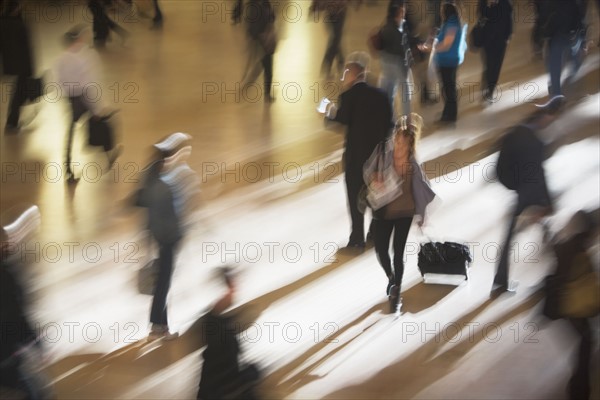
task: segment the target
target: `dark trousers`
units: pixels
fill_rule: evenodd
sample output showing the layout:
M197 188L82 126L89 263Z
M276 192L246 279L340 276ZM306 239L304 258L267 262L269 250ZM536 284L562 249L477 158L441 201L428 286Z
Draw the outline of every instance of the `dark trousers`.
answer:
M457 117L457 94L456 81L457 67L439 67L439 70L442 82L442 92L445 103L441 119L444 121L456 121Z
M42 83L40 79L36 79L25 75L18 75L16 82L15 89L12 95L8 111L8 117L6 123L8 125L17 126L20 118L20 108L28 101L33 102L42 95Z
M482 90L485 97L492 99L498 82L501 69L505 55L507 45L505 41L499 41L494 43L486 43L483 50L484 66L482 81Z
M263 67L264 73L264 92L265 96L270 97L271 95L271 91L273 76L273 53L267 54L262 57L261 63Z
M344 24L345 24L346 12L344 11L334 16L326 15L326 24L329 31L329 41L322 63L322 73L329 74L334 60L337 59L338 68L341 70L343 67L345 62L343 53L341 49L341 43Z
M153 20L154 23L157 24L161 23L163 20L163 16L157 0L153 0L153 4L155 13Z
M75 97L70 97L69 99L71 107L72 117L69 129L67 136L67 140L65 154L65 160L67 171L71 173L71 164L72 146L75 124L85 113L89 111L88 107L85 102L82 96Z
M566 34L556 34L548 40L548 53L546 62L548 71L550 76L549 93L551 97L563 94L561 86L561 76L565 58L570 50L570 37Z
M348 204L351 220L351 232L349 241L353 244L364 243L365 239L364 230L364 214L359 211L358 202L359 195L364 183L361 169L351 169L346 166L345 181L346 181L347 197Z
M522 200L523 195L519 196L519 200L512 214L508 229L502 249L496 272L494 279L494 284L498 284L503 286L508 287L509 264L509 258L512 238L514 234L514 229L516 226L518 218L525 209L531 206L538 206L552 208L552 202L549 194L541 165L541 160L536 161L532 161L529 166L538 165L537 171L540 175L535 178L529 177L532 181L538 195L535 201Z
M569 321L578 333L580 338L580 342L576 358L576 362L572 377L570 379L568 388L569 398L572 400L586 400L590 398L591 391L590 380L590 365L591 359L593 338L591 328L588 320L584 318L579 319L569 319Z
M174 255L176 244L161 243L159 250L159 270L151 308L150 322L154 324L168 326L167 309L167 297L170 287L172 275L174 259Z
M518 176L518 180L516 192L518 199L511 218L494 279L494 283L508 287L508 276L509 256L513 232L517 222L518 218L524 210L531 206L545 207L550 212L553 208L553 202L549 192L545 177L545 173L543 165L544 157L544 149L538 138L532 132L532 135L522 136L519 145L527 149L526 158L514 160L516 164Z
M413 218L411 215L410 217L400 218L396 220L390 220L376 219L373 223L375 251L380 264L388 277L394 276L394 283L399 289L401 285L404 269L404 251ZM394 273L392 273L391 265L391 261L389 253L390 241L392 233L394 233L393 243L394 259Z
M108 15L104 6L101 1L93 0L88 3L88 4L93 16L93 23L94 41L97 46L104 46L107 40L111 29L121 36L126 36L126 30L113 21Z
M517 206L512 215L511 218L506 236L505 235L504 245L501 249L501 253L496 272L494 279L494 284L503 285L501 286L508 287L508 272L510 250L512 238L514 234L514 230L519 216L523 210L523 208Z

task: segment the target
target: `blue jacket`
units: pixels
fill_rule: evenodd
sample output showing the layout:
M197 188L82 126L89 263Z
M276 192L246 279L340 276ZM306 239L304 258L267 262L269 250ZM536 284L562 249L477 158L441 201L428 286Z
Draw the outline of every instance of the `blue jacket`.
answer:
M435 60L438 66L443 67L458 67L464 60L464 55L467 48L466 39L466 34L468 27L467 23L461 27L457 18L454 16L448 19L442 26L439 34L437 38L438 42L443 42L448 30L452 29L456 30L455 38L450 48L444 52L436 52L435 56Z

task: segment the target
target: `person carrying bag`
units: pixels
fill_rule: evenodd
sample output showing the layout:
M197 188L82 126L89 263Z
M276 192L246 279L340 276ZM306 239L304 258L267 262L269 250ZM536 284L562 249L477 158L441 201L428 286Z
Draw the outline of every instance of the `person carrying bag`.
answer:
M390 298L390 311L399 316L402 303L400 295L400 289L404 268L404 250L413 218L418 215L418 225L422 226L425 219L425 209L436 196L430 186L427 178L416 160L416 144L422 128L422 119L418 114L413 113L401 117L396 123L393 136L377 148L363 169L363 177L367 186L367 200L373 211L374 222L373 226L375 249L379 262L388 278L386 293ZM394 255L393 272L389 251L391 234L394 233L393 243Z

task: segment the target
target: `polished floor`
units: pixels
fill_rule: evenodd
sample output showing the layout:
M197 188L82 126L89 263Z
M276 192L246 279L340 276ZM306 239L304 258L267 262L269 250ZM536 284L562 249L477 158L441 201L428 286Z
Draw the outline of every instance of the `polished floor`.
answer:
M113 170L106 170L104 156L85 146L85 124L79 126L73 152L82 178L76 186L64 184L63 150L68 118L67 103L53 92L23 110L23 121L33 120L17 135L0 135L2 177L0 204L4 216L27 203L40 206L42 227L26 257L33 316L45 338L46 357L43 364L58 398L195 399L201 367L202 327L196 323L222 291L214 273L221 264L239 264L241 271L239 294L232 312L239 313L245 358L262 366L266 378L260 388L264 398L564 399L576 342L566 323L545 321L540 315L542 280L553 267L538 228L526 228L515 238L511 276L521 282L516 295L490 299L489 291L513 195L493 180L494 144L502 133L533 109L531 101L546 97L544 63L534 60L530 52L531 7L516 1L515 31L504 64L498 101L489 108L480 107L478 92L469 92L480 79L480 54L470 52L458 75L462 94L456 128L438 128L432 123L441 112L441 104L424 107L412 102L427 124L418 152L439 198L423 235L414 225L409 238L403 291L404 312L397 321L387 313L384 277L372 249L356 256L339 250L346 243L349 226L341 167L342 129L326 129L315 110L321 97L338 97L339 83L319 77L321 58L327 43L326 27L308 16L309 1L276 2L279 43L275 58L275 103L265 105L259 92L237 92L246 62L244 30L228 21L232 2L164 0L164 29L150 30L150 21L122 9L112 14L132 35L123 47L116 37L102 53L102 98L118 110L118 136L125 149ZM171 325L183 335L173 342L146 342L150 298L136 292L136 271L151 255L141 229L144 214L129 203L152 144L173 132L187 132L193 137L190 164L202 180L201 200L179 254L169 301ZM568 92L568 110L544 133L550 152L545 168L558 208L551 225L558 229L572 211L582 208L594 210L600 207L600 53L595 44ZM29 3L38 72L50 70L60 50L60 35L75 23L88 20L82 3ZM429 239L468 242L474 257L468 282L424 282L416 267L418 244ZM343 43L344 51L365 50L368 33L383 19L387 2L371 1L349 12ZM598 38L598 11L592 6L590 38ZM3 77L2 126L6 114L8 77ZM474 21L469 2L464 2L467 20ZM599 367L597 345L594 360L595 377ZM371 78L375 80L379 69L375 59ZM594 398L600 394L595 381Z

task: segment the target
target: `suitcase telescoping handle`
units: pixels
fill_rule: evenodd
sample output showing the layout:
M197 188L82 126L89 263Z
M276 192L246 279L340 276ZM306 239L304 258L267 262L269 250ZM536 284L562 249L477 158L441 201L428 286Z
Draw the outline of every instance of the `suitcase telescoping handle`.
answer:
M424 226L419 226L419 229L423 238L426 239L421 243L421 247L422 245L427 243L431 243L432 245L431 247L436 254L439 259L443 261L444 258L435 245L432 244L436 243L436 242L432 240L431 236L427 233L423 227Z

